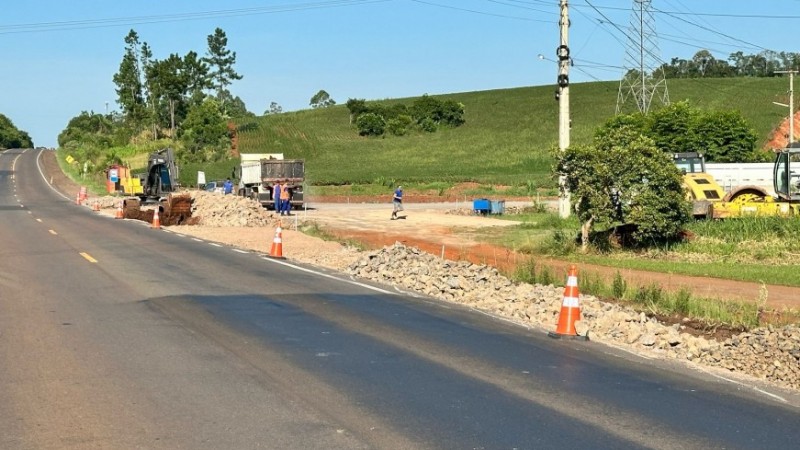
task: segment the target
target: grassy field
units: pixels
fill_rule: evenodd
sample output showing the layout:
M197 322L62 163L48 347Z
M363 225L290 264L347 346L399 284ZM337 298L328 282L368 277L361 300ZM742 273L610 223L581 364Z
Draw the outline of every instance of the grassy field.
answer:
M800 232L800 218L786 218L770 217L731 219L723 221L699 221L691 223L686 227L692 238L684 242L637 252L622 251L579 253L576 241L579 231L579 225L574 217L565 220L552 213L530 213L514 216L497 216L521 222L518 226L486 230L482 236L483 240L523 253L569 259L575 261L611 267L707 277L800 287L800 279L797 275L800 265L797 257L800 253L800 240L796 239Z
M384 185L387 180L410 183L475 181L480 183L545 188L553 188L550 150L557 146L557 121L558 105L553 96L553 86L532 87L452 94L436 97L462 102L465 106L465 125L454 129L442 129L434 133L414 133L401 137L368 138L359 136L349 121L349 112L344 105L261 117L240 124L239 146L242 153L283 152L287 158L305 158L308 182L313 185L372 184ZM787 90L787 80L780 78L705 79L668 80L670 100L689 100L691 104L703 108L739 109L764 142L786 113L785 109L774 105ZM595 128L614 115L618 82L596 82L571 85L572 144L589 142ZM413 98L385 100L411 105Z

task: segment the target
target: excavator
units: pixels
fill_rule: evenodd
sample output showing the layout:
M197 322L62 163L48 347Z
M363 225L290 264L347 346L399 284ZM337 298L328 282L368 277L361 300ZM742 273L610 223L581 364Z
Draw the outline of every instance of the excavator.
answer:
M136 197L129 197L123 201L123 217L128 218L142 220L153 223L154 210L142 210L140 206L156 204L159 210L160 221L165 225L183 224L188 223L191 216L192 199L188 194L176 195L178 188L178 168L176 164L173 150L169 147L150 154L148 161L147 172L138 175L141 186L141 192L132 193Z
M796 216L800 211L800 143L791 143L788 147L776 152L776 157L773 169L773 184L775 196L771 195L765 190L758 186L740 186L733 189L723 197L722 201L711 203L711 217L719 219L726 218L749 216Z

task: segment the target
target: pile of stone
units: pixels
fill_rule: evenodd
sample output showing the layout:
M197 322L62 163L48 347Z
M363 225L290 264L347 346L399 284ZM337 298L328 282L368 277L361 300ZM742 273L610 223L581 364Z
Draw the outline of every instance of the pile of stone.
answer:
M212 227L225 227L229 226L252 227L272 226L277 223L278 219L275 215L269 212L257 201L236 195L225 195L203 191L189 191L194 200L192 216L199 218L199 224Z
M779 328L771 326L742 333L723 342L685 334L682 324L664 325L654 318L623 305L603 302L592 296L580 295L583 320L576 324L577 334L589 336L591 340L629 347L636 351L657 353L665 357L679 359L749 375L789 388L800 389L800 327L792 324ZM513 320L528 326L537 326L551 331L555 329L564 291L553 286L534 285L513 282L489 266L444 260L416 249L397 243L393 246L366 254L346 269L352 275L414 291L443 300L462 304Z

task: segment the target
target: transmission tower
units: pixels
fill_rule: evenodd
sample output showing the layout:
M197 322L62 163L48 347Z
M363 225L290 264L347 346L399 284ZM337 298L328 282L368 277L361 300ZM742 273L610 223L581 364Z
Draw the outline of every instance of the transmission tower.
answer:
M648 114L654 98L663 105L670 104L665 76L661 66L661 60L655 28L655 20L651 5L651 0L633 0L625 59L623 66L624 72L620 82L616 110L616 114L638 111L644 114Z

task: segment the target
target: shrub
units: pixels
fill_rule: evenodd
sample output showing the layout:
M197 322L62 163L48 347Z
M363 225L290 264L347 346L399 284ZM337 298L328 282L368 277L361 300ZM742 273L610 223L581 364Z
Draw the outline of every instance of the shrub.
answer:
M435 132L437 129L437 125L436 123L433 119L429 118L425 118L419 122L419 126L422 131L429 132Z
M386 123L383 117L373 113L364 113L357 118L356 123L360 136L379 136L384 134Z
M400 136L405 135L408 131L413 121L413 119L408 115L400 115L395 118L389 119L386 123L386 129L392 134L396 136Z

